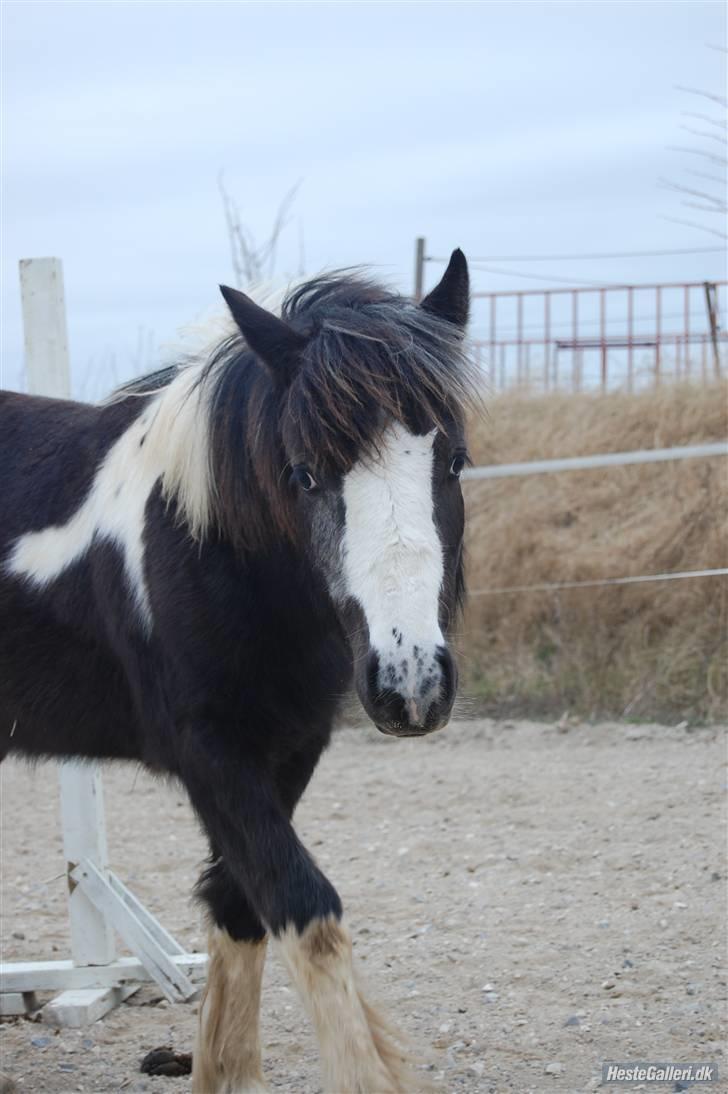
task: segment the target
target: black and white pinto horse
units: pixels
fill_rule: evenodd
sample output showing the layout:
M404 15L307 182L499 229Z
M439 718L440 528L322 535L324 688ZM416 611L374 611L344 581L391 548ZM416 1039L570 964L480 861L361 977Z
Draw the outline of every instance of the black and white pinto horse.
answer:
M475 380L462 348L469 296L466 258L455 250L443 279L420 306L356 274L323 275L290 291L277 316L235 289L221 289L236 325L215 350L125 386L105 404L94 406L5 392L0 399L0 755L132 760L182 781L209 840L210 859L197 888L210 916L209 967L194 1056L193 1085L196 1094L250 1094L264 1090L259 1041L260 988L267 939L277 948L316 1025L327 1088L335 1092L395 1092L419 1087L385 1025L358 989L339 895L296 836L291 816L330 737L339 707L352 682L369 717L386 735L419 737L445 725L452 709L458 675L446 636L462 595L463 502L458 478L465 462L464 418Z

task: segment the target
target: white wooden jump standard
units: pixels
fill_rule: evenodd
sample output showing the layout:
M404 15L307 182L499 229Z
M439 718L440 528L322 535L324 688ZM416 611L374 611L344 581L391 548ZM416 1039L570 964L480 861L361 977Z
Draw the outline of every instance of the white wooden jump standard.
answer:
M35 991L61 991L43 1010L44 1018L60 1026L83 1026L101 1017L138 989L142 982L154 980L170 1002L189 1001L198 994L197 983L206 970L207 954L188 954L108 868L101 773L94 765L65 763L60 766L61 821L69 891L68 904L71 933L71 960L0 963L0 1014L22 1014L35 1007ZM61 260L54 258L21 260L20 275L28 388L31 393L61 398L70 398L70 371ZM119 935L134 957L116 957L114 931Z

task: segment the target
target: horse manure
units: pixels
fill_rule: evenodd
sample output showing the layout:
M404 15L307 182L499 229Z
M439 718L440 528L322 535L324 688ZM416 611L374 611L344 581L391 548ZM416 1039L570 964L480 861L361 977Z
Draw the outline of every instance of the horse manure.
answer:
M192 1053L177 1053L169 1046L152 1049L143 1059L140 1066L140 1072L155 1076L177 1077L191 1074L192 1066Z

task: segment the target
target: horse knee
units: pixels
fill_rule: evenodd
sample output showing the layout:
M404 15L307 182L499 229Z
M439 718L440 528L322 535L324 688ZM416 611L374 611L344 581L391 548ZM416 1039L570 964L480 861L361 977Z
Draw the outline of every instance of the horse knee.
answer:
M206 904L213 924L226 932L234 939L244 941L261 941L267 932L258 915L232 876L224 860L220 857L216 857L202 873L196 887L196 895L199 900Z

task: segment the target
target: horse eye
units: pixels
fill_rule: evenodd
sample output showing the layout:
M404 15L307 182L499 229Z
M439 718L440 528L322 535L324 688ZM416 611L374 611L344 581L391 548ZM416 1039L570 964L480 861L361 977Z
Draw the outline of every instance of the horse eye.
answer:
M450 473L454 478L459 478L461 473L465 466L466 460L463 455L456 455L453 459L450 468Z
M306 492L311 492L317 488L317 483L308 469L302 465L294 468L290 478L290 482Z

